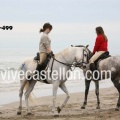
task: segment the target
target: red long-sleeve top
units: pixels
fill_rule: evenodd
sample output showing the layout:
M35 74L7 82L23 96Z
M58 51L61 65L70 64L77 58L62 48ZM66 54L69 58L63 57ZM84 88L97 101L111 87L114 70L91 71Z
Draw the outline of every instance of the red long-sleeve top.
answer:
M97 52L100 51L108 51L108 40L105 40L103 36L102 35L98 35L96 39L95 45L93 50L93 54L95 54L96 50Z

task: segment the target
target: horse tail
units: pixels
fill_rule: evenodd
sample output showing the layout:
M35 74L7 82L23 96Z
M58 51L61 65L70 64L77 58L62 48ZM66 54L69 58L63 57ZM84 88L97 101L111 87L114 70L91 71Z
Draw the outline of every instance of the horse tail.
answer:
M34 94L33 93L32 91L29 96L30 103L31 102L36 104L37 102L37 100ZM25 66L26 68L25 63L26 62L22 63L18 70L23 70L25 72L26 69ZM29 86L29 81L27 81L24 88L25 90L26 92ZM20 80L21 85L22 83L22 82L25 80Z

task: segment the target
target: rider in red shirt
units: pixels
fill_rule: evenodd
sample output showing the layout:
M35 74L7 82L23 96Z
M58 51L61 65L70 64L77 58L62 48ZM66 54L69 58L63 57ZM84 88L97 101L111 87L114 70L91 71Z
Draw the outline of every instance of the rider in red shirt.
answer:
M96 39L95 46L94 47L93 54L94 56L95 52L104 51L108 51L108 40L106 38L106 41L103 35L98 35Z
M105 34L104 35L104 31L102 27L98 27L97 26L96 31L97 36L95 44L93 51L93 55L90 60L89 62L90 64L90 69L92 72L93 73L95 69L96 71L96 67L94 63L96 59L97 60L100 56L101 55L105 52L108 51L108 40Z

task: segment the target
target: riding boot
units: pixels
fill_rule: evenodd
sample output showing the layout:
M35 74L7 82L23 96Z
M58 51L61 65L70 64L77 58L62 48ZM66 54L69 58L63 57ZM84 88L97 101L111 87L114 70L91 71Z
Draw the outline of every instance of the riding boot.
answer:
M96 63L91 63L90 65L90 69L92 73L93 76L93 73L96 69L97 71L95 64ZM95 76L93 77L98 78L98 73L96 71L94 74ZM97 78L97 80L98 80L98 79Z
M96 69L95 64L93 63L90 64L90 69L92 72L93 73Z
M37 71L40 72L42 68L42 65L40 64L38 64L36 68Z
M42 75L41 75L41 71L44 70L43 65L39 64L38 64L36 69L39 73L39 77L40 79L40 75L42 79L44 79L44 75L43 74L44 74L46 73L42 72ZM37 73L38 72L34 73L37 74ZM36 77L37 77L37 76L36 75Z
M43 70L44 70L41 64L38 64L36 68L36 71L34 77L36 80L40 80L41 72ZM28 77L29 80L32 79L34 78L31 78L30 74ZM38 77L37 74L39 71L39 78L36 77Z
M38 64L36 68L35 77L34 77L36 80L37 76L37 72L39 72L39 76L38 81L40 78L40 73L42 69L40 68L42 68L41 65L42 64Z

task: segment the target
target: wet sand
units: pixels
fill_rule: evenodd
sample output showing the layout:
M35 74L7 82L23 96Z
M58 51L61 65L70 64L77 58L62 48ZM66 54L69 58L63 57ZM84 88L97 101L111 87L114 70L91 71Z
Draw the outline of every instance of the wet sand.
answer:
M101 109L96 109L96 105L97 101L96 100L96 96L94 90L89 92L88 100L88 104L86 108L87 109L81 109L84 97L84 93L83 92L79 93L74 93L70 94L70 98L67 105L66 106L61 112L59 117L58 118L54 118L52 112L51 113L52 100L52 96L43 97L37 98L37 103L30 103L31 105L31 109L34 114L35 115L27 115L27 114L24 102L23 101L23 106L22 115L17 115L18 102L13 103L5 105L2 107L0 107L0 120L40 120L49 120L53 119L58 120L119 120L120 118L120 111L115 111L116 104L118 99L118 94L117 90L113 87L109 87L111 88L101 89L100 88L100 93ZM65 98L65 94L63 95L58 95L57 98L57 106L60 106L64 100Z

